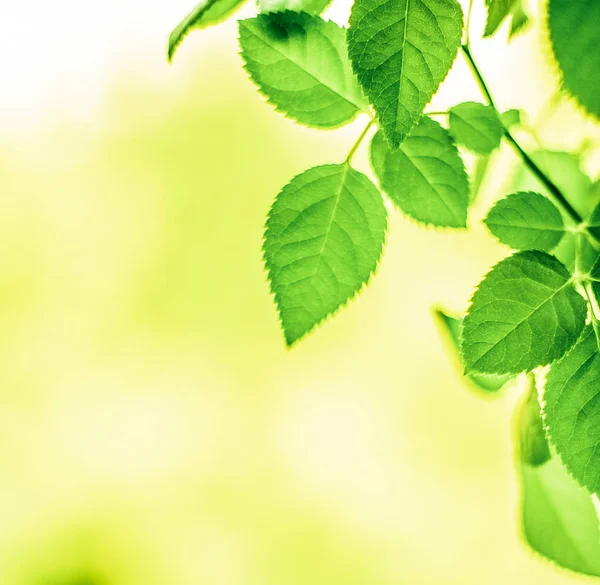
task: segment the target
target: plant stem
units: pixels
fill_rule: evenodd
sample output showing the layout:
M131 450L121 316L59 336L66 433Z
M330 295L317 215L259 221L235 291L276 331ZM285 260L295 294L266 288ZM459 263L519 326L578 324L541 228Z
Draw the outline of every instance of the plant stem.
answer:
M349 164L354 155L370 129L375 122L375 120L371 119L364 129L355 143L351 149L345 161L346 164Z
M447 111L434 111L430 112L424 112L424 115L431 116L444 116L449 115L449 112Z
M568 201L555 183L549 178L523 149L507 128L504 128L504 136L524 163L549 191L555 200L574 221L578 224L582 223L583 219ZM468 43L461 47L466 60L481 91L489 105L498 111L492 96L485 81L482 76L480 71L473 58Z

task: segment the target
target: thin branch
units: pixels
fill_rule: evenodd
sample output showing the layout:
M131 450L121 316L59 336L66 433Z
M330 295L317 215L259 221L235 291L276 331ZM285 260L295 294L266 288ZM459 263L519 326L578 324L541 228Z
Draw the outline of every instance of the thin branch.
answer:
M560 189L541 169L523 149L507 128L504 128L504 136L524 163L549 191L555 200L574 221L578 224L582 223L583 219L566 198ZM493 98L481 73L472 56L469 46L465 44L462 48L463 53L477 83L488 104L498 111Z

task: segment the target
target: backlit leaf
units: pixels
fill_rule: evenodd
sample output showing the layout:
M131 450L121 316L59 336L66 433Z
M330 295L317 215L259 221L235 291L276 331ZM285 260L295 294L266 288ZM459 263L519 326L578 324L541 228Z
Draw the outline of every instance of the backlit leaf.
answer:
M561 464L559 458L555 457L539 467L522 466L521 475L523 533L526 541L533 550L561 567L587 575L600 576L600 532L598 528L598 519L590 495L576 483Z
M353 119L359 111L368 112L368 106L357 83L346 54L346 31L335 24L307 14L288 11L280 13L262 14L239 22L240 43L246 68L253 80L267 98L278 110L299 122L313 127L336 127Z
M523 0L516 0L513 7L511 17L511 23L509 35L509 39L511 39L525 30L530 23L530 19L523 5Z
M264 249L264 257L288 346L293 344L355 295L368 280L375 269L381 254L386 231L387 215L380 193L367 177L345 164L335 165L331 164L312 168L294 178L278 195L271 209L266 226Z
M420 118L425 108L452 66L460 44L463 26L462 10L457 0L356 0L352 9L348 39L349 54L355 72L380 121L380 126L393 149L397 148Z
M435 315L444 332L450 340L452 350L454 354L460 361L462 366L462 360L460 354L460 336L462 325L462 319L452 317L441 310L436 310ZM509 375L480 374L474 373L463 376L477 388L489 394L495 394L513 377ZM461 367L461 371L465 368Z
M205 28L223 21L245 2L245 0L203 0L194 9L172 32L169 38L168 51L168 59L171 61L178 47L181 43L186 35L193 29L198 29Z
M486 0L486 4L488 13L484 35L484 37L492 36L497 30L504 20L511 12L515 4L516 0Z
M521 110L512 108L506 111L501 114L501 120L503 124L506 128L510 128L511 126L520 125L523 114Z
M564 568L587 575L600 576L600 533L597 516L590 494L580 487L561 464L559 458L550 451L543 426L537 392L532 375L526 397L517 408L515 418L518 446L517 471L520 476L522 530L525 540L533 551Z
M600 53L598 46L600 35L600 2L596 0L549 0L548 15L551 45L562 73L564 88L591 114L600 117Z
M552 366L547 378L544 394L544 418L551 440L564 464L579 483L585 486L593 493L600 491L600 357L597 338L590 324L575 347L562 359Z
M484 221L492 233L503 243L516 250L524 250L531 249L549 251L557 246L565 233L565 228L561 214L554 204L547 198L535 192L520 192L508 196L495 204Z
M463 145L476 154L485 155L490 153L499 146L504 132L503 126L494 108L480 103L472 102L466 102L449 109L449 129L458 144Z
M371 160L372 166L379 179L382 188L390 198L404 213L425 224L449 227L465 227L469 202L469 185L463 162L448 132L436 122L424 116L420 122L397 150L391 151L380 131L374 136L371 146Z
M528 371L559 359L576 341L584 327L587 313L586 303L574 288L568 270L555 258L540 251L527 251L517 253L501 261L488 273L473 296L469 310L463 324L462 351L467 372L496 373L501 374Z
M534 375L530 373L527 377L528 386L525 397L517 407L515 419L518 443L519 462L530 467L537 467L548 461L551 456L550 449L545 434Z

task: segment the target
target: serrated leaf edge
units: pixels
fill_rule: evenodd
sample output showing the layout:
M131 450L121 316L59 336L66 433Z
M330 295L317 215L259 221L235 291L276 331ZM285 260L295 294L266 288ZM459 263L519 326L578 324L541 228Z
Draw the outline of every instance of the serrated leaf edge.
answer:
M290 350L320 327L332 319L349 304L357 298L370 283L376 274L383 258L387 244L387 237L389 229L389 216L386 208L386 222L381 249L374 267L367 278L358 289L334 310L318 321L314 323L312 327L301 336L290 342L288 339L284 326L277 293L274 289L267 262L265 245L269 222L271 218L275 201L281 192L283 192L292 182L297 177L311 169L326 166L340 166L347 163L326 163L314 166L295 175L280 189L268 212L263 231L262 243L262 252L263 268L266 274L270 293L275 303L276 308L281 331L283 332L287 349ZM382 194L379 188L373 183L381 196ZM361 173L349 165L348 166L357 172ZM369 177L363 173L362 174L370 181Z
M360 114L371 115L366 97L365 100L366 107L362 109L347 100L352 105L356 106L356 112L349 118L335 125L327 124L308 123L297 119L282 108L264 91L259 83L255 80L254 75L249 66L244 56L245 50L241 48L240 35L238 30L238 44L240 48L239 54L242 60L242 66L259 94L265 98L266 102L287 119L303 127L323 130L328 129L334 130L345 126L355 121ZM308 16L312 19L319 19L328 24L330 23L343 30L347 33L347 29L330 20L325 20L320 16L312 15L309 13L303 11L294 13ZM256 16L245 19L238 20L238 28L247 20L255 20L259 15L265 16L295 11L274 11L266 13L260 13ZM356 86L364 98L364 93L359 83L353 70L351 72L356 82Z

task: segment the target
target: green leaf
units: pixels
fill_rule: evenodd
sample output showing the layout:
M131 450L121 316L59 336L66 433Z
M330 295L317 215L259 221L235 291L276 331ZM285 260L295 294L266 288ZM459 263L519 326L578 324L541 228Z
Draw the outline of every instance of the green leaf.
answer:
M463 145L475 153L481 155L485 155L490 153L499 146L504 132L503 125L494 108L480 103L472 102L464 102L449 110L449 129L458 144Z
M590 495L576 483L561 464L559 458L551 452L545 436L537 393L532 374L526 397L517 408L514 417L518 446L517 471L520 477L521 509L523 536L533 551L562 567L584 574L600 576L600 532L596 512Z
M457 0L356 0L352 9L348 39L348 48L351 61L358 78L378 116L381 128L392 147L397 148L411 131L453 64L460 44L463 26L462 10Z
M556 457L539 468L523 467L521 473L523 530L526 541L533 550L562 567L580 573L593 576L600 576L600 534L596 512L590 496L570 477Z
M518 406L516 410L516 422L518 441L518 450L520 462L528 466L535 467L543 464L551 458L550 449L545 434L534 376L530 373L528 376L528 386L525 398Z
M562 73L564 89L570 94L591 114L600 117L600 52L598 48L598 40L600 36L600 2L596 0L549 0L548 14L551 45Z
M415 219L426 224L445 227L466 227L467 214L469 203L469 185L463 162L447 131L436 122L424 116L420 122L397 150L391 151L380 131L375 135L371 144L371 163L383 189L393 202L404 212Z
M600 576L600 534L596 512L590 495L573 480L556 457L539 467L521 465L522 520L524 537L530 547L535 551L560 566L582 574Z
M246 69L261 91L278 110L305 125L323 128L337 127L352 120L360 110L368 113L368 106L352 72L346 53L346 31L335 24L307 14L287 11L280 13L265 14L239 22L240 42Z
M320 15L327 7L331 2L331 0L258 0L258 6L261 13L274 12L280 12L288 10L296 12L304 12L313 15Z
M486 0L486 3L488 14L486 25L484 33L484 37L490 37L495 33L504 20L511 12L515 4L516 0Z
M544 417L551 440L566 467L579 483L585 486L593 493L600 491L600 354L598 350L598 342L592 326L588 324L584 334L574 348L564 358L554 365L548 375L544 395Z
M443 311L438 309L434 312L437 322L440 324L443 331L450 340L452 349L456 357L462 362L459 349L460 343L460 336L462 325L462 319L452 317ZM495 394L513 377L509 375L492 375L474 373L474 374L464 376L472 385L488 394Z
M561 214L554 204L547 198L535 192L519 192L511 195L497 202L484 221L492 233L503 243L516 250L524 250L531 249L549 251L557 246L565 233L565 228Z
M525 11L522 0L516 0L513 7L511 19L511 23L509 35L509 39L511 39L515 36L524 31L530 22L529 17Z
M172 32L169 38L168 49L168 61L172 61L175 52L187 34L193 29L201 29L222 22L243 4L245 0L203 0L194 9Z
M278 308L287 344L292 345L354 296L369 279L376 267L382 252L387 222L387 213L380 193L367 177L346 164L313 167L297 176L279 193L271 209L266 226L264 256L272 289Z
M568 270L555 258L540 251L527 251L517 253L501 261L488 273L473 296L470 308L463 324L462 351L467 372L496 373L518 373L551 363L564 355L576 341L584 327L587 313L586 303L574 288Z
M501 114L500 116L502 124L507 128L517 125L521 124L523 113L518 109L509 109Z

